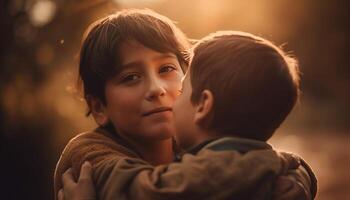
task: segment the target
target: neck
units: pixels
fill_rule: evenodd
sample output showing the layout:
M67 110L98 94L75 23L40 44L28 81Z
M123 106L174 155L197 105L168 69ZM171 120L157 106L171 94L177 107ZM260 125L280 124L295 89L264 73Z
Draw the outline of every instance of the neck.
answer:
M213 131L203 130L197 134L196 135L195 143L194 146L202 143L209 140L221 138L226 137L230 137L243 138L237 134L228 134L220 133L216 131ZM247 139L249 138L244 138Z
M192 147L193 147L202 143L208 140L215 139L221 136L217 133L212 131L202 130L197 133L193 135L195 135L194 142L192 145Z
M148 142L144 142L141 144L136 145L135 147L141 155L143 159L153 165L157 165L169 163L173 161L174 157L172 138L169 138L169 139L157 141Z
M174 158L173 146L173 142L171 137L167 139L159 140L144 141L134 140L130 138L125 136L130 134L122 134L122 130L116 130L112 124L109 124L109 126L106 126L107 130L111 132L116 131L121 138L127 142L130 146L132 148L138 152L142 159L143 159L153 165L156 165L169 163L173 162Z

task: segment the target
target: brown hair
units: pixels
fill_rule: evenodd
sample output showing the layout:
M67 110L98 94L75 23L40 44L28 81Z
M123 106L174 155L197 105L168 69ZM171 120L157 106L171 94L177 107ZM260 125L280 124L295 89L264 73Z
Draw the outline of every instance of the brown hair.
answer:
M209 128L224 134L234 134L241 137L267 141L280 125L293 108L299 96L299 73L296 60L288 56L280 49L265 39L243 32L226 31L212 34L204 38L193 47L193 56L190 62L190 70L191 82L193 90L191 98L192 103L197 104L203 90L208 89L213 93L214 99L214 105Z
M159 52L174 53L177 57L183 70L186 70L188 63L186 59L189 43L185 35L175 25L171 20L151 10L145 9L127 9L108 16L95 22L88 28L87 33L82 45L80 54L79 77L78 86L83 87L85 100L89 94L96 97L106 104L104 91L106 80L117 74L120 69L120 58L118 51L121 44L129 40L134 40L147 47Z

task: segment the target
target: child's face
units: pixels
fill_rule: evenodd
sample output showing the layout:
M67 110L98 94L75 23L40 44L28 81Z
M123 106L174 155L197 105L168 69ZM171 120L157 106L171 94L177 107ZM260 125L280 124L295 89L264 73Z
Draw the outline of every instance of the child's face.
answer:
M173 108L175 120L175 125L176 133L175 137L180 146L186 149L192 146L195 144L194 137L196 133L196 126L194 120L195 108L191 101L192 88L191 83L189 69L182 82L182 94L178 96L177 100L176 100Z
M114 125L119 133L132 140L138 142L144 142L169 138L175 134L173 114L172 110L174 102L178 95L181 87L181 81L183 74L177 58L174 54L157 52L133 41L123 43L120 49L122 61L122 71L110 80L107 81L105 89L106 101L105 112L109 119Z

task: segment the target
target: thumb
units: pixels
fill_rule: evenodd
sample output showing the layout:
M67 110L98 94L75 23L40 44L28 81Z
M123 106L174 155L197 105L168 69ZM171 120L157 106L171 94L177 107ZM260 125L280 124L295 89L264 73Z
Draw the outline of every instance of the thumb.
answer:
M92 178L92 165L87 161L85 161L81 167L79 178L78 182L79 181L84 180L91 180Z

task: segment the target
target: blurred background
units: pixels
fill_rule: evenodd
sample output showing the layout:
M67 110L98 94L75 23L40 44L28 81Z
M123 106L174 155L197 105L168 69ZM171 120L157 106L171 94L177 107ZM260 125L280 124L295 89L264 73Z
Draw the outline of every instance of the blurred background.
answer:
M288 119L270 141L274 147L299 154L312 166L319 180L318 200L334 199L350 199L350 174L348 170L350 163L350 115L350 68L348 59L350 55L350 15L347 1L333 0L212 0L56 0L0 0L0 105L1 199L53 199L53 178L54 168L60 154L68 140L78 133L95 127L93 120L84 116L86 109L84 102L77 93L75 87L78 64L78 54L82 36L87 26L95 20L123 8L149 8L169 17L191 38L198 39L216 30L238 30L250 32L274 41L278 45L283 45L285 50L294 54L299 60L302 73L302 99Z

